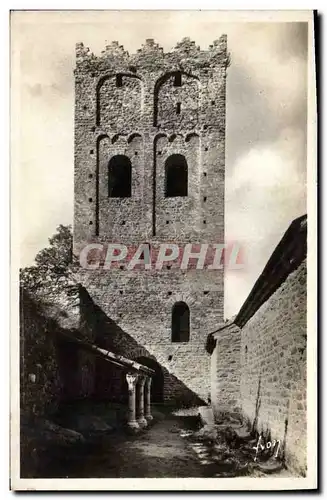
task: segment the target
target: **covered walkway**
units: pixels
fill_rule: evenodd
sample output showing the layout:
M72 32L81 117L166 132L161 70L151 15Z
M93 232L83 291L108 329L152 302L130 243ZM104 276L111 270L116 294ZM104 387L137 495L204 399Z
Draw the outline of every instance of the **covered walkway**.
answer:
M136 361L131 360L125 357L104 349L94 344L70 335L65 332L61 332L61 337L67 341L71 345L90 352L95 356L105 360L105 361L121 368L124 372L128 388L128 412L127 425L131 430L136 431L148 426L149 422L153 419L151 412L151 386L152 378L155 374L154 370Z

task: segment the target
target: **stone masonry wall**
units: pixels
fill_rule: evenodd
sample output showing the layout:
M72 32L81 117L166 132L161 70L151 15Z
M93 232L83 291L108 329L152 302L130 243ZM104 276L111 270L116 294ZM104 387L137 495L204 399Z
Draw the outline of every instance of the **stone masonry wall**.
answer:
M245 415L259 432L270 432L273 439L280 439L283 445L286 463L304 475L306 468L306 417L306 336L306 260L296 270L292 272L280 287L246 324L241 331L241 383L240 388L242 409Z
M109 45L100 57L95 56L81 44L77 44L75 78L75 193L74 246L76 255L87 242L108 240L116 237L122 242L151 241L158 229L160 237L183 241L190 236L199 241L223 241L224 213L224 192L226 72L229 61L226 36L223 35L206 50L201 50L190 39L185 39L177 45L173 51L166 53L152 40L148 40L134 55L130 55L116 41ZM191 163L189 185L190 200L180 206L170 207L176 200L165 200L167 206L163 206L159 198L163 195L162 162L156 143L162 136L169 140L169 153L185 153ZM132 197L128 199L109 199L105 191L108 161L114 154L126 154L132 163ZM181 74L181 86L174 86L175 74ZM168 210L172 209L169 227L165 227ZM134 137L139 137L139 145L129 144ZM176 110L176 103L180 103L180 114Z
M22 294L20 305L20 363L20 382L21 410L29 414L40 415L53 412L57 409L60 399L62 391L62 384L60 378L55 341L52 335L49 326L39 314L34 303L26 294Z
M99 80L97 88L97 121L98 125L122 132L126 126L131 127L138 128L138 122L141 115L143 102L143 91L142 93L143 84L140 78L133 75L121 75L121 86L117 88L115 75L110 75Z
M81 307L86 309L84 315L90 329L96 337L95 342L101 348L106 349L150 367L155 371L151 388L153 399L156 403L166 402L172 405L182 405L186 406L203 404L203 400L184 383L169 371L166 366L160 363L161 359L148 350L130 334L131 328L125 329L125 325L118 319L117 314L112 319L97 303L93 301L88 292L84 288ZM127 395L126 370L107 363L106 361L100 358L96 358L95 371L95 388L94 397L103 400L126 402Z
M241 336L241 331L234 323L213 334L216 344L211 357L211 398L214 414L216 418L223 412L236 413L240 414L240 358Z
M92 271L80 270L79 279L96 305L100 308L103 314L128 335L130 340L120 346L118 340L116 346L111 346L115 350L124 348L120 353L133 359L143 354L137 350L135 355L130 347L140 346L158 362L167 375L164 387L166 401L177 399L181 399L180 389L183 384L187 400L187 392L191 391L205 402L210 394L210 356L205 349L206 335L214 329L216 318L223 316L223 290L217 287L217 270L208 272L194 270L185 272L169 270L130 271L117 269L109 270L98 269ZM190 342L175 343L171 341L171 321L173 304L180 301L186 302L190 309ZM179 380L180 384L172 386L167 374Z
M175 73L169 73L160 79L156 86L154 109L154 123L161 128L191 129L197 127L199 119L200 83L197 77L183 73L181 75L181 86L175 86ZM179 113L175 112L179 103L180 109Z
M74 337L76 333L76 324L79 323L78 337L90 340L90 334L93 330L85 319L85 305L81 309L80 321L76 317L76 313L70 309L68 314L66 309L59 311L57 307L50 309L42 303L37 303L30 298L26 292L22 292L20 302L20 362L21 409L25 414L42 415L50 414L56 411L61 401L66 400L88 397L93 395L95 388L95 358L93 354L82 350L68 340L65 334ZM66 302L60 306L67 307Z

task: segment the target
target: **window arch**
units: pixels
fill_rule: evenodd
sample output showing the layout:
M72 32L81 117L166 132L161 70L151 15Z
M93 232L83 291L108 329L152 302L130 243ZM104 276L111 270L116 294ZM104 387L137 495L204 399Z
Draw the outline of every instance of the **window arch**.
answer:
M180 154L173 154L166 159L165 166L165 197L183 197L188 195L188 167L187 162L184 156Z
M128 157L124 155L114 155L110 160L108 166L108 196L111 197L119 197L117 198L131 197L131 190L132 170L131 163Z
M172 315L172 339L171 337L172 342L188 342L190 335L190 311L188 305L184 302L178 302L173 306Z

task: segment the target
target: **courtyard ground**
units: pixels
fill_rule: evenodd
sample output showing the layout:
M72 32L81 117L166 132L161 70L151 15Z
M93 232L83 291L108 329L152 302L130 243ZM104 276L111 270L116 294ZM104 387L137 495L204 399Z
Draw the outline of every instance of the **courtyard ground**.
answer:
M206 471L199 461L196 454L186 440L180 434L186 429L194 429L196 425L195 417L178 418L156 412L157 420L150 428L140 434L130 435L120 432L111 433L94 439L92 443L70 454L60 457L56 457L49 466L49 472L52 477L74 478L79 477L105 478L126 477L206 477Z
M232 451L227 447L216 441L211 442L201 436L199 421L197 415L175 415L163 408L158 408L154 411L155 421L148 430L136 435L129 435L121 429L116 429L112 432L101 432L95 433L79 446L64 450L58 449L41 473L39 477L76 478L175 478L192 477L196 478L207 477L234 477L243 476L262 477L268 473L274 477L289 477L290 473L281 467L276 468L276 464L264 471L252 467L253 461L251 443L243 450Z

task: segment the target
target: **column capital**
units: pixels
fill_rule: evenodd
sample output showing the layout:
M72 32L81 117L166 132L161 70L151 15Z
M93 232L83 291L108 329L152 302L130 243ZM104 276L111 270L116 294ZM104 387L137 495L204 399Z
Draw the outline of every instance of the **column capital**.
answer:
M126 379L128 386L129 390L133 390L135 389L138 378L138 374L134 373L127 373L126 375Z
M145 383L147 378L146 375L140 374L138 376L138 381L140 385L144 386Z
M127 424L129 428L134 432L140 428L137 422L135 417L136 397L136 384L139 376L135 373L128 372L130 373L126 373L126 379L128 386L128 405L129 403L128 412L128 420Z

